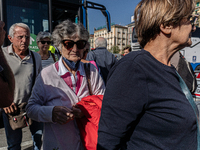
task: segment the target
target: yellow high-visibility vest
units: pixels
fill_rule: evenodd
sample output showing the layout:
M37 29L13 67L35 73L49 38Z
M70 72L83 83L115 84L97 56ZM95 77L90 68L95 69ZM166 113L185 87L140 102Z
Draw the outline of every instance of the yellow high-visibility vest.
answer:
M55 54L55 50L57 50L53 47L55 46L50 45L49 47L49 51L51 51L51 53Z

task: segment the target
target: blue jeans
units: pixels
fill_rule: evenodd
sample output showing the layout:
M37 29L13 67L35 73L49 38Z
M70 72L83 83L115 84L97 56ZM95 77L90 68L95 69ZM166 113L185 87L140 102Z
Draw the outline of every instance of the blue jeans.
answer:
M4 124L6 135L8 147L8 150L21 150L22 134L22 129L11 130L13 129L10 126L7 114L6 115L4 111L2 113ZM33 143L33 150L39 150L41 148L42 142L43 123L34 121L32 119L32 123L29 127L30 131L32 135Z

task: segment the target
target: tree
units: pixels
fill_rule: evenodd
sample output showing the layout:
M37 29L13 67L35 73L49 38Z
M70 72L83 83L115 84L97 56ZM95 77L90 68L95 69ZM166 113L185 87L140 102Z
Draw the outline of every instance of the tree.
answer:
M117 54L121 51L120 50L118 46L112 46L110 50L108 51L116 54Z

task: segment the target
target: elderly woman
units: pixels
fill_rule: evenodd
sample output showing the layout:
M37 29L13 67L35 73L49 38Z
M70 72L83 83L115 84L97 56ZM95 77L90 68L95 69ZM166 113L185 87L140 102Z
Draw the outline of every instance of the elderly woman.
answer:
M45 150L51 150L55 149L64 150L79 150L84 149L80 137L80 135L75 118L80 118L84 116L81 110L76 105L82 98L88 96L89 92L88 88L87 81L84 69L84 64L80 61L83 56L83 51L89 37L89 33L82 25L73 23L68 20L62 22L58 25L56 27L52 35L53 41L55 45L59 49L62 56L59 61L43 69L41 73L38 77L34 86L31 98L29 100L27 107L27 113L29 117L33 119L44 123L43 148ZM90 65L90 72L91 88L94 95L104 95L105 87L103 81L94 65Z
M36 38L36 41L39 49L38 53L41 55L42 63L42 68L43 68L51 64L55 63L58 58L58 56L50 52L49 49L51 42L51 34L48 32L41 32L43 31L39 32Z
M194 150L198 148L199 137L198 122L196 119L196 107L193 100L188 89L183 81L177 73L175 68L170 63L170 58L180 49L191 44L191 32L196 29L193 25L193 21L192 14L195 8L195 4L193 0L142 0L137 6L134 13L136 29L140 45L144 48L140 51L133 52L121 59L112 69L109 73L106 90L102 104L101 116L99 124L98 139L98 144L97 149L106 149L111 150L115 149L140 150L178 150L176 149Z

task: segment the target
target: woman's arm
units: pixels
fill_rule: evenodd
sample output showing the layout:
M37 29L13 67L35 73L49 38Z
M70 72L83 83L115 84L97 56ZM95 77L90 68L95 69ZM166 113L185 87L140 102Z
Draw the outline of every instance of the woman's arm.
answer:
M29 117L34 120L40 122L52 122L52 113L54 106L45 106L46 100L45 95L46 97L48 93L46 93L46 92L43 80L42 79L41 74L39 74L34 85L31 96L26 107L26 111L28 116Z
M51 96L56 93L49 92L51 87L49 85L45 85L41 76L41 74L40 73L33 88L32 94L28 102L26 109L27 113L30 118L39 122L52 122L61 124L61 125L73 120L74 116L72 113L72 110L64 106L55 106L56 104L52 98L51 102L55 104L53 105L47 105L48 97L49 99L49 94L51 94Z
M8 64L2 51L1 47L0 46L0 98L1 96L0 104L0 108L5 107L6 107L10 106L14 99L14 93L15 83L14 76L11 69Z

